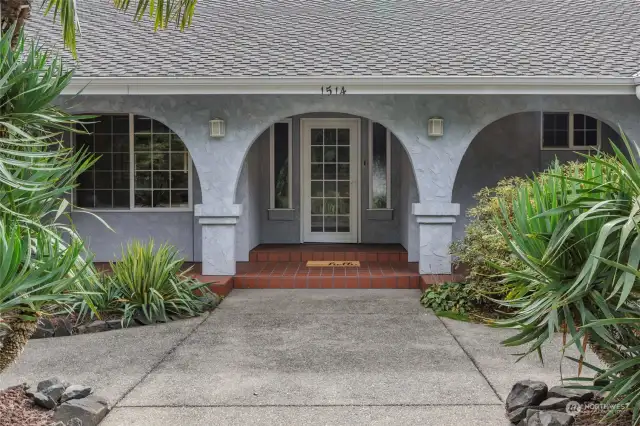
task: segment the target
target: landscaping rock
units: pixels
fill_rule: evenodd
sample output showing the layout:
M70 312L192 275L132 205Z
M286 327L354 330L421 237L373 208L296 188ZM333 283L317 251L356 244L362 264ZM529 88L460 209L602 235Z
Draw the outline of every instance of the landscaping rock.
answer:
M525 420L528 407L520 407L522 408L517 408L509 412L507 412L507 417L511 423L516 424L523 420Z
M537 411L533 416L529 418L527 422L527 426L571 426L574 422L574 418L571 416L565 413L554 411Z
M45 318L39 318L36 330L31 337L32 339L47 338L54 336L55 328L51 321Z
M60 421L66 424L72 424L73 419L79 419L81 426L95 426L106 416L109 410L108 405L103 398L94 396L89 396L82 399L75 399L67 401L60 405L54 416L54 421Z
M53 385L48 388L41 391L41 393L50 397L57 403L60 399L66 388L63 383L59 384Z
M582 402L588 402L593 400L595 396L594 392L589 390L575 389L568 388L561 386L553 386L548 392L548 397L564 398L568 398L573 401Z
M52 378L38 382L36 386L37 391L40 392L54 385L63 384L64 386L64 383L57 377L52 377Z
M54 322L54 336L57 337L71 336L73 329L73 325L70 320L66 319L56 319Z
M569 398L563 398L553 397L544 400L539 404L538 408L542 410L556 410L561 409L562 411L566 407L570 400Z
M107 327L111 330L121 329L122 328L122 324L121 320L108 320L110 321L106 321L106 323Z
M91 387L84 386L80 385L72 385L66 388L60 399L60 403L70 400L84 398L91 394Z
M516 382L507 398L506 405L507 412L510 412L518 408L530 406L536 406L546 398L548 389L547 385L543 382L527 380Z
M526 416L525 420L527 421L537 413L542 411L536 408L528 408L526 412Z
M98 320L90 323L86 325L86 332L91 333L104 331L108 330L108 326L106 322L104 321Z
M48 395L46 395L41 392L36 392L33 396L33 400L35 404L41 407L48 409L54 409L57 405L55 400L53 399Z

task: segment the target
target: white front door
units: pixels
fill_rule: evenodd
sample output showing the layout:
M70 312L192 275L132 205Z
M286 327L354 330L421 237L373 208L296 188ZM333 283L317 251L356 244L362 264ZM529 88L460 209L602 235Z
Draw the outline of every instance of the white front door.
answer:
M360 144L360 119L301 119L302 158L301 171L301 183L303 215L303 242L328 242L357 243L358 239L358 151Z

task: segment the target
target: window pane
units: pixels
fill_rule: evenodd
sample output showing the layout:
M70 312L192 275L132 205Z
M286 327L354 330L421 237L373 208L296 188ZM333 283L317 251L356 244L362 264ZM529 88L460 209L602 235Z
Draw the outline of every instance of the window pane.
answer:
M112 194L112 190L95 190L95 208L113 208Z
M582 114L574 114L574 129L581 130L585 128L585 116Z
M134 137L134 151L138 152L139 151L150 151L151 149L151 136L147 134L143 134L139 135L137 133Z
M75 140L76 150L86 149L89 152L95 152L94 148L94 144L93 140L94 138L93 134L75 134Z
M345 128L341 129L338 129L337 133L338 145L349 145L350 141L350 129L346 129Z
M109 153L112 151L111 142L111 134L97 134L94 139L95 143L94 148L96 153Z
M597 146L598 144L598 138L597 131L586 131L585 134L585 145L588 146Z
M170 154L165 152L159 152L153 151L153 170L166 170L166 171L170 170Z
M163 208L170 207L170 191L166 190L153 190L153 207L159 207Z
M170 187L170 172L153 172L153 189L169 189Z
M597 130L597 122L598 120L594 118L589 116L585 116L585 129L590 130Z
M574 146L584 146L585 144L585 131L583 130L575 130L574 133Z
M172 190L171 193L171 207L188 207L189 205L188 194L188 190Z
M130 131L129 126L129 115L115 115L112 119L113 130L113 134L128 135Z
M138 170L151 170L152 166L151 157L151 153L139 153L135 154L135 169Z
M127 190L113 190L113 208L123 208L127 209L130 207L129 192L128 188Z
M311 218L311 232L323 232L323 216L316 215L312 215Z
M171 162L170 166L172 171L181 170L186 171L187 169L187 157L186 153L172 153L171 156Z
M564 130L560 131L561 130L556 130L555 135L555 140L556 146L563 147L568 147L569 145L569 132Z
M167 126L159 121L155 120L153 120L152 130L154 134L159 133L170 133L171 131Z
M188 189L188 173L180 171L171 171L171 189Z
M136 190L135 193L135 207L151 207L152 195L152 191L140 190Z
M130 138L128 134L124 135L113 135L112 142L112 151L120 153L129 153L129 148Z
M387 208L387 157L387 128L377 123L373 123L372 148L372 160L370 166L372 193L372 208Z
M323 200L320 198L312 198L311 201L311 214L322 214L323 212Z
M104 172L96 171L94 177L95 175L95 189L112 189L112 172L108 171L109 172Z
M129 171L114 171L113 174L113 188L116 189L124 190L128 191L130 185L129 176Z
M151 172L136 172L135 177L135 188L138 189L150 189L151 187Z
M187 151L186 147L183 142L179 137L179 136L175 134L171 134L170 136L171 144L171 151L178 152L183 151Z
M311 147L311 162L314 163L321 163L323 160L323 147L319 147L313 146L315 147Z
M147 117L139 116L135 116L134 119L134 133L150 133L151 131L151 125L152 119L151 119Z
M94 187L94 182L93 171L89 171L82 173L78 178L78 188L83 189L91 189L91 191Z
M112 155L113 166L113 170L124 171L128 171L130 166L129 161L129 154L127 153L118 153Z
M103 115L99 116L95 119L95 133L108 134L112 134L111 119L111 115Z
M75 204L80 207L85 208L95 208L94 201L93 190L76 190L75 197Z
M323 177L323 165L321 164L312 164L311 167L311 179L316 180L321 180Z
M333 180L337 178L337 165L335 164L325 164L324 167L324 179L327 180Z
M170 135L164 134L158 135L154 134L152 142L152 151L156 152L169 151L170 149Z
M274 161L274 188L272 188L274 195L274 208L290 208L289 195L289 141L289 123L276 123L274 126L274 151L273 155Z
M324 132L324 145L336 145L337 143L337 130L335 129L325 129Z

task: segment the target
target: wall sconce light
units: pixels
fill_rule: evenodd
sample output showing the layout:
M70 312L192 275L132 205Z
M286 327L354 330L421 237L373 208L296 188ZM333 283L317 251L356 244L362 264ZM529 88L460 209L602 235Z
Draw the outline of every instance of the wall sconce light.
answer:
M217 119L214 119L210 120L210 136L216 138L221 138L225 136L225 124L224 120L216 118Z
M433 137L442 137L444 133L444 119L439 117L433 117L428 119L428 136Z

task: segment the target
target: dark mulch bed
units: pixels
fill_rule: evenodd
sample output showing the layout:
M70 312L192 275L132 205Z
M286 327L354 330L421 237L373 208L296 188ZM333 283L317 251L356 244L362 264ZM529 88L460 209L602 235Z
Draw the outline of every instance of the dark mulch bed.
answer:
M626 411L618 417L601 421L606 414L606 412L600 411L589 411L585 410L576 416L574 426L628 426L632 425L632 412Z
M23 385L8 388L0 391L0 426L45 426L51 424L53 411L47 410L34 405L31 398L27 396Z

